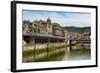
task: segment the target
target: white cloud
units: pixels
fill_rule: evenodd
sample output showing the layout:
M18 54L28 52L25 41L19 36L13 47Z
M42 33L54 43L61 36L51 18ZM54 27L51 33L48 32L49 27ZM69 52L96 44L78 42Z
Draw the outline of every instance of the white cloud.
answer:
M76 13L72 12L74 13L70 12L54 12L40 11L25 11L23 14L23 20L28 20L32 21L36 19L40 20L38 19L46 20L49 16L51 18L52 22L55 22L61 24L61 26L81 26L79 27L86 26L90 26L91 22L91 14L87 13Z

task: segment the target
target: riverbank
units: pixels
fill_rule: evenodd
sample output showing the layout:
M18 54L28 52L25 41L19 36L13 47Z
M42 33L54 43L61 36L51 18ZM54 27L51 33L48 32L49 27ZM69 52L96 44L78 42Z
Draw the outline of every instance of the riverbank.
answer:
M65 54L65 47L66 47L68 46L64 43L52 43L54 44L48 44L50 45L46 44L39 45L41 44L36 45L32 46L34 45L29 46L29 45L23 47L23 62L36 62L39 61L37 62L42 61L50 61L54 60L53 57L54 59L56 55L56 60L61 60L63 55Z
M65 44L66 43L52 43L54 44L48 44L50 45L46 44L39 45L41 44L35 45L27 45L23 47L23 63L36 62L41 62L54 61L58 61L73 60L81 60L90 59L91 57L91 49L89 48L84 48L80 47L80 49L74 49L74 46L73 49L70 50L70 46Z

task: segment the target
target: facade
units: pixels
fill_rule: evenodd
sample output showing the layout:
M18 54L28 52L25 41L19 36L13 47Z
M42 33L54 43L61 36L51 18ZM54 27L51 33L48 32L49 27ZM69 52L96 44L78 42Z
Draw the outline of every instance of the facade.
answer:
M53 23L53 35L55 36L59 36L64 37L65 36L65 32L64 31L60 25L61 24L55 23Z
M32 29L30 21L23 21L23 33L28 33L32 32Z
M52 35L52 24L50 18L48 18L47 21L40 20L38 21L36 20L32 22L33 32L35 33L44 34L48 34Z
M64 42L65 40L65 33L61 26L59 26L61 25L57 23L53 23L49 17L46 21L44 21L40 19L41 20L36 20L32 22L27 21L23 21L23 40L29 44L36 44L51 43Z
M67 32L67 39L70 40L79 40L81 36L81 34L76 32Z
M76 32L72 32L69 34L67 35L71 37L68 38L71 40L71 45L72 43L74 48L72 49L90 49L91 44L90 46L91 40L90 36L91 36L90 32L85 32L81 34L80 34Z
M33 44L31 45L36 44L42 44L46 43L44 44L53 43L61 43L68 42L68 40L87 40L83 42L85 42L85 43L90 45L90 40L91 42L90 37L91 36L90 32L85 32L82 34L81 34L77 32L70 32L66 30L65 30L60 26L61 25L57 23L53 23L49 17L46 21L40 20L42 19L38 20L35 20L32 22L27 21L23 21L23 41L27 43L28 44ZM76 42L80 44L81 41L78 41Z
M91 33L89 32L83 32L85 33L81 34L81 39L90 40L91 39L90 35L91 37Z
M65 42L68 43L68 31L66 30L64 30L65 34Z

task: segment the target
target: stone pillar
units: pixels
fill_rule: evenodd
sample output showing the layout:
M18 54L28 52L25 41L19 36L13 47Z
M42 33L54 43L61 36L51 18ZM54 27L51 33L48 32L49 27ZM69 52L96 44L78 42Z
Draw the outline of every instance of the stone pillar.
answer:
M69 46L71 51L72 49L72 44L71 46L72 40L69 40Z
M50 38L48 38L47 41L47 59L49 55L49 48Z
M30 43L31 44L35 44L35 38L31 38Z

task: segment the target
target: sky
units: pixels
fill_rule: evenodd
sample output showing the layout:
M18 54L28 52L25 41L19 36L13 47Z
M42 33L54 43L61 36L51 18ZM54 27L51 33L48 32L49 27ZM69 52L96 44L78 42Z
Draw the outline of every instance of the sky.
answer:
M46 21L48 17L50 18L52 23L58 23L63 27L68 26L83 27L91 26L91 14L89 13L85 13L79 12L81 13L77 12L66 12L54 11L56 12L52 11L42 11L28 10L23 10L23 20L28 20L32 22L32 21L36 20L40 20L41 19L45 21Z

